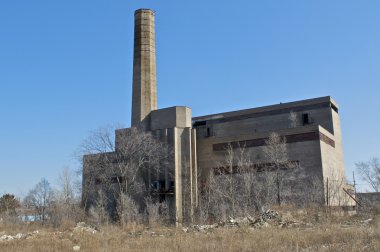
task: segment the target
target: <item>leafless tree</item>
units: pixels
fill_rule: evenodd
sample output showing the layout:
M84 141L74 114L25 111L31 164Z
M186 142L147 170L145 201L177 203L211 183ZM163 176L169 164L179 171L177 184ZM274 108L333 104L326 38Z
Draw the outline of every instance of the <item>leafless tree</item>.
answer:
M56 199L66 204L70 204L73 203L75 196L75 188L74 190L75 185L75 181L74 175L70 168L66 166L63 169L60 173L58 179L58 184L59 188L57 192L56 193Z
M114 164L114 172L113 176L117 178L114 192L119 200L118 215L119 216L136 216L136 207L139 213L143 213L146 206L143 199L150 198L150 194L153 190L151 182L159 180L163 176L164 170L169 165L169 161L171 157L171 153L167 145L157 140L151 133L145 132L141 129L135 128L131 128L119 135L119 145L116 151L117 159L121 161ZM127 213L124 211L131 211L133 212ZM135 222L137 217L133 217Z
M123 225L130 223L140 223L142 220L142 215L140 211L139 207L135 201L129 194L122 192L118 195L117 201L117 205L116 208L120 224Z
M263 149L264 153L265 153L266 159L273 168L275 172L276 176L277 198L277 204L280 205L281 203L281 192L283 179L281 175L281 170L285 170L289 169L290 162L289 162L286 143L286 139L273 131L265 142L266 144Z
M82 201L84 209L88 209L87 202L95 202L95 197L96 199L100 190L105 195L105 190L104 186L97 186L97 181L103 180L106 176L105 172L112 162L111 157L103 154L111 153L115 151L115 130L119 127L118 123L114 125L109 125L92 130L86 138L82 142L73 155L79 160L79 167L77 174L81 179L79 180L85 182L84 188L82 189L83 183L76 183L76 188L81 188L78 190L82 197ZM92 168L91 171L83 171L84 164L83 161L87 155L92 155L90 160ZM85 172L86 174L86 180L82 177Z
M223 209L224 215L229 214L236 217L238 211L239 205L239 198L237 193L240 185L241 176L240 175L242 166L240 168L236 162L236 154L234 149L231 144L227 146L225 158L219 165L219 169L215 169L215 172L219 173L219 176L214 176L212 181L214 190L215 190L216 197L220 199L224 206L228 207L228 211L226 214L226 209Z
M145 200L146 210L146 217L148 222L150 226L161 225L168 221L169 216L168 205L164 203L161 202L161 203L155 200L151 197L147 197Z
M362 178L365 182L369 183L370 187L376 192L380 192L380 163L378 158L372 158L367 161L363 162L359 162L355 163L356 168L359 172Z
M296 113L293 111L292 110L289 114L288 120L289 119L290 128L296 128L298 125L298 118L297 113Z
M127 221L134 221L141 220L141 218L137 218L136 214L143 214L145 211L144 199L150 196L152 189L152 182L163 177L163 170L167 168L170 162L171 152L165 143L158 141L150 132L146 132L141 129L132 127L118 131L117 145L111 145L110 133L106 132L102 133L98 131L87 140L82 149L93 155L86 156L85 161L90 170L84 171L85 183L85 189L83 192L83 199L85 203L95 199L94 189L101 188L111 202L115 207L115 217L124 225ZM97 151L103 151L98 153L93 153ZM104 132L104 128L99 130Z
M91 131L88 136L84 139L79 147L74 155L80 160L82 160L83 155L102 153L113 152L115 149L115 130L123 127L121 124L112 124L114 125L109 125L101 127Z
M209 174L207 180L201 183L200 194L199 220L203 222L212 219L225 219L229 216L249 215L253 214L257 211L268 209L275 203L276 187L275 173L270 169L266 169L265 164L261 167L265 167L259 171L251 159L252 154L248 152L245 146L232 146L230 143L225 150L225 156L222 162L218 162L218 167L214 168Z
M75 173L66 166L62 170L59 174L57 181L58 188L54 192L54 202L50 209L50 222L55 226L59 226L64 220L77 221L81 221L84 217L84 212L80 205L80 195L77 194L75 189L77 184Z
M44 223L46 219L47 213L47 211L50 205L53 198L53 191L49 183L44 177L28 194L24 200L24 201L28 206L32 207L36 210L37 214L37 218L39 219Z
M110 201L107 197L107 195L100 188L97 193L96 199L93 205L90 207L89 212L90 216L94 221L97 225L101 225L108 224L110 220L110 215L108 209L108 205Z

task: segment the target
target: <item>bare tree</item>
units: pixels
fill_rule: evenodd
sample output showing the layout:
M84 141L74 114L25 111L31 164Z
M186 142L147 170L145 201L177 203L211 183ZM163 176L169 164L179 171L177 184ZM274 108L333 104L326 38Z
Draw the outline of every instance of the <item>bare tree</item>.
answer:
M355 163L356 168L359 172L363 180L368 183L375 192L379 192L380 190L380 163L378 158L372 158L365 162L359 162Z
M296 128L298 125L298 118L297 113L296 113L293 111L292 110L289 114L288 120L289 119L290 128Z
M122 128L121 124L116 123L101 127L91 131L85 139L81 143L74 153L74 157L78 160L79 164L79 168L76 173L80 179L74 181L74 187L78 194L82 194L82 197L86 198L88 196L88 192L83 192L82 183L83 168L83 164L84 156L94 154L98 154L111 153L115 151L115 131L120 128ZM105 163L112 160L106 160L105 156L101 156L94 157L92 161L94 163L98 163L96 164L98 172L100 170L101 162ZM94 182L94 179L90 179L86 181ZM92 173L87 176L96 176ZM87 200L82 201L87 203Z
M168 167L171 154L167 145L157 140L153 135L138 128L131 128L119 134L119 143L116 153L118 162L114 164L113 174L107 176L116 178L116 185L113 190L118 200L118 216L130 216L126 219L136 215L136 209L141 215L144 211L146 201L141 199L151 198L152 186L152 182L160 180L163 175L165 167ZM134 222L138 220L136 217L133 217Z
M146 215L148 222L150 226L153 226L165 223L169 217L168 207L166 204L158 202L151 197L147 197L145 200L146 210Z
M90 140L86 140L83 149L93 155L85 155L84 162L85 167L89 167L84 172L85 184L83 194L83 199L85 203L96 200L96 188L101 188L109 200L111 205L115 206L115 210L113 218L119 220L122 225L129 221L137 221L143 219L136 216L137 213L141 215L145 214L145 198L150 196L152 189L152 182L163 177L164 170L168 168L171 153L167 145L157 140L150 132L146 132L138 128L133 127L128 129L123 129L118 131L117 144L114 149L109 149L110 146L108 138L111 133L103 133L97 132L95 136L90 136ZM94 154L91 150L102 150L103 152ZM92 139L95 143L90 144ZM102 146L96 147L97 143ZM95 139L100 138L100 140L93 140Z
M52 204L50 211L50 221L54 226L58 226L65 220L78 221L82 220L84 216L84 212L80 205L80 199L78 194L76 194L76 187L77 183L75 173L68 167L64 167L60 173L57 182L58 188L54 192L54 204Z
M281 203L281 194L282 184L283 180L281 174L281 170L285 170L289 168L290 163L288 157L286 142L286 140L284 137L280 137L277 133L273 132L265 142L266 144L263 149L264 153L265 153L266 159L269 163L270 166L273 166L276 176L277 198L277 204L280 205Z
M226 209L223 209L224 215L227 214L234 216L236 216L238 211L239 205L239 198L237 193L240 185L239 180L241 180L240 175L241 171L241 167L236 164L236 154L234 149L230 143L226 150L225 158L224 158L223 162L219 164L219 168L214 171L220 174L219 176L215 176L212 181L215 192L223 203L224 206L228 208L228 212L226 214Z
M59 189L56 194L56 198L60 201L64 202L65 204L69 204L73 203L75 196L75 188L74 190L75 185L75 181L74 175L70 168L66 166L63 169L60 173L58 179L58 183Z
M99 225L108 224L110 220L110 215L108 209L108 205L110 201L107 197L107 196L102 189L98 190L96 199L93 205L90 207L89 212L90 215L93 219L97 225Z
M83 155L102 153L113 152L115 149L115 130L123 127L119 124L115 124L113 125L109 125L97 128L98 129L93 130L89 133L88 137L83 140L80 146L76 152L76 155L80 161L81 160Z
M199 220L203 222L212 219L225 219L229 216L252 215L257 211L261 211L265 209L269 209L275 202L276 188L276 178L275 174L271 169L267 169L267 163L255 164L251 159L253 155L246 150L245 146L234 146L230 143L225 150L225 156L222 162L218 162L218 167L214 168L209 174L207 180L201 183L200 193Z
M46 221L47 211L50 205L53 198L53 191L51 187L49 182L44 178L42 178L40 182L29 192L24 201L27 205L32 207L36 210L37 214L37 218L41 220L43 224Z
M112 162L112 157L104 154L115 152L115 130L118 128L118 124L115 124L97 128L97 129L91 131L88 136L84 139L73 155L78 159L80 165L77 174L84 183L75 183L75 188L79 188L79 193L82 197L83 209L89 209L88 202L93 202L94 204L100 190L104 195L105 191L104 185L100 187L96 185L98 181L103 181L106 176L106 170ZM92 165L91 171L86 171L82 169L86 164L82 161L86 160ZM83 177L84 173L86 177ZM88 158L85 157L92 157Z
M119 222L122 226L123 225L130 223L140 223L142 220L142 215L140 212L139 207L135 201L129 194L122 192L118 195L116 210L118 210L117 211Z

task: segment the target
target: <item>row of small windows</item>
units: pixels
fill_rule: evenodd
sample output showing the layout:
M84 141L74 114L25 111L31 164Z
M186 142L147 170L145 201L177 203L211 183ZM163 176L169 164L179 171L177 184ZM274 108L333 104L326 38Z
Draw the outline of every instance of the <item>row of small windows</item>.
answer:
M301 116L302 124L303 126L313 124L313 121L311 115L310 117L310 113L302 113L302 118ZM205 133L201 134L205 137L208 137L213 136L212 128L210 127L200 127L199 129L203 131ZM207 124L207 122L205 121L196 121L194 122L193 123L193 127L206 126Z

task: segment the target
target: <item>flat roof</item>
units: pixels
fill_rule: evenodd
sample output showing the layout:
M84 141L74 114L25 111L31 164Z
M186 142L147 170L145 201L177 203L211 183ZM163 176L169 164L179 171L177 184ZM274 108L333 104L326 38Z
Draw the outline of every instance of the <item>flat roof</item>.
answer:
M192 119L193 121L206 120L211 120L230 117L243 115L250 114L260 113L278 110L296 108L296 107L312 105L324 103L330 103L338 109L337 103L333 100L331 96L326 96L324 97L320 97L316 98L297 101L277 104L273 105L266 106L254 108L240 110L220 113L194 117Z

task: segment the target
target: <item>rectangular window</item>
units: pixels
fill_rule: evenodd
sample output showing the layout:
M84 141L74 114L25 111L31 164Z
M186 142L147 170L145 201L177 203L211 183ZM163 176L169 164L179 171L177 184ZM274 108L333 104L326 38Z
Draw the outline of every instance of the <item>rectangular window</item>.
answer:
M310 124L310 120L309 115L308 113L305 113L302 115L303 125L307 125Z
M202 126L206 125L206 121L194 121L193 124L194 127L201 126Z

